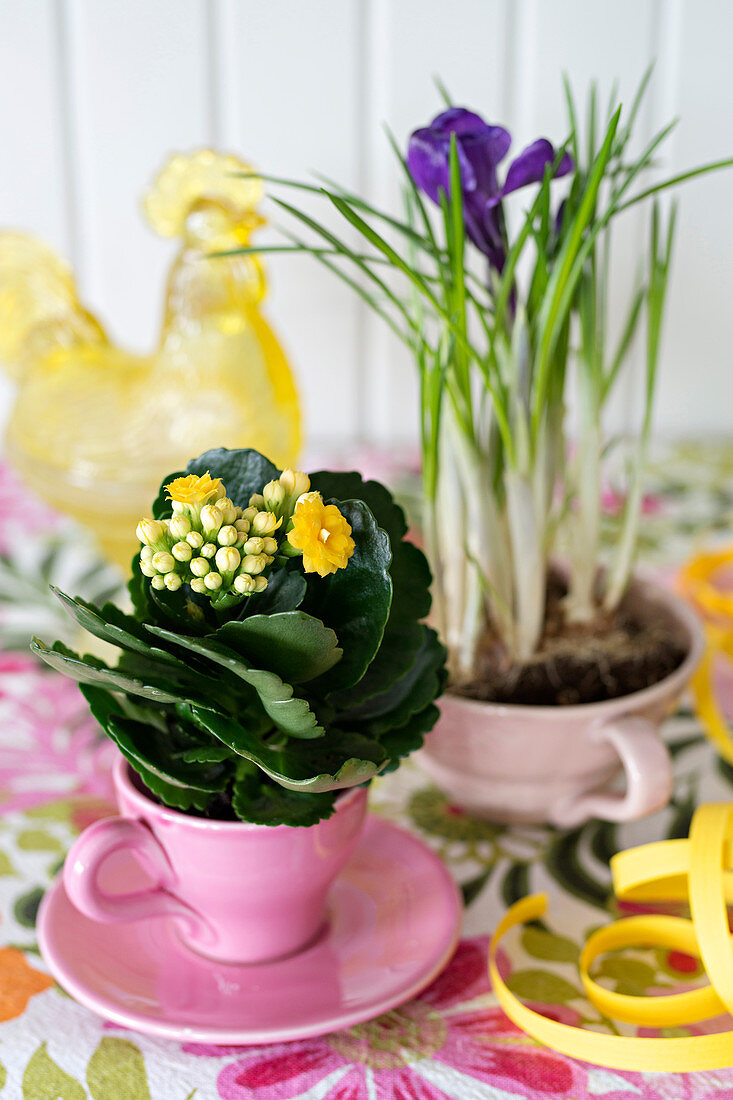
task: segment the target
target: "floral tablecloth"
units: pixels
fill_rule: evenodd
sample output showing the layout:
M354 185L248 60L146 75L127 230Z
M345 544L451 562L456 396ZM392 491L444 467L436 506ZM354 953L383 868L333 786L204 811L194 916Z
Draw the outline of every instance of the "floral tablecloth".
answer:
M467 904L463 939L446 971L418 999L372 1022L314 1040L252 1048L212 1047L149 1038L108 1024L74 1002L51 980L36 949L35 920L39 902L79 830L112 811L109 770L115 749L99 737L75 685L39 667L23 652L8 650L0 658L0 1098L14 1100L142 1100L403 1100L553 1098L560 1100L722 1100L733 1095L733 1070L693 1075L619 1073L576 1062L539 1047L511 1025L496 1004L487 977L486 954L489 934L508 904L529 891L547 890L551 900L547 925L528 927L508 943L500 961L512 990L557 1019L612 1029L583 999L575 966L580 942L612 912L608 859L617 850L646 840L686 835L694 806L701 800L733 799L733 773L718 761L685 709L668 724L667 735L676 760L677 781L671 807L641 823L620 827L597 821L567 833L541 828L504 829L462 815L410 764L373 785L371 809L413 831L441 854L463 889ZM647 548L659 561L682 555L692 539L702 541L731 530L733 450L688 448L657 465L655 495L648 503ZM10 646L36 626L50 634L58 623L42 592L47 579L72 577L92 595L114 585L114 578L70 552L62 525L47 521L33 533L7 528L0 532L0 633ZM691 983L699 974L694 959L675 953L642 951L606 959L602 973L616 990L658 992ZM0 471L0 516L19 490L7 471ZM27 583L35 584L36 602L17 594ZM32 603L33 623L23 621Z

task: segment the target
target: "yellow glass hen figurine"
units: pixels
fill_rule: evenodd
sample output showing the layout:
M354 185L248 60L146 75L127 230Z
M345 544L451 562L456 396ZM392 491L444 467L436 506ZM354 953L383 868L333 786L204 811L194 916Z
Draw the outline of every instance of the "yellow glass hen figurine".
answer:
M135 523L165 474L211 446L254 447L283 465L294 465L300 442L300 414L294 381L280 345L258 309L267 289L262 263L256 255L210 256L247 246L251 232L264 222L256 211L264 187L237 158L203 150L188 156L174 156L156 179L143 204L150 224L162 236L180 236L183 243L170 271L160 343L154 354L139 357L111 344L99 322L79 302L73 276L67 266L32 236L0 233L0 358L18 381L19 389L6 440L8 453L29 485L53 506L66 511L93 530L108 557L126 567L135 549Z

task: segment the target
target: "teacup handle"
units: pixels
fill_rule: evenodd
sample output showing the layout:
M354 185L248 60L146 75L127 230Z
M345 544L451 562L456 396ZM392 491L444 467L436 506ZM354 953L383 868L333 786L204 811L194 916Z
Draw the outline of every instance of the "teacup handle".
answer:
M642 717L629 715L613 719L597 728L591 736L608 741L617 751L625 772L626 793L596 791L564 799L554 807L551 813L551 823L560 828L572 828L591 818L617 822L635 820L663 807L669 800L673 786L673 774L671 757L656 725Z
M123 817L112 817L95 822L79 836L67 855L64 867L64 885L69 899L80 912L91 919L105 923L119 923L160 916L173 917L183 921L198 934L210 932L206 921L194 910L169 890L173 875L167 855L149 828L139 820ZM157 883L154 887L128 894L109 894L98 885L99 871L104 861L115 852L124 849L131 851L143 867Z

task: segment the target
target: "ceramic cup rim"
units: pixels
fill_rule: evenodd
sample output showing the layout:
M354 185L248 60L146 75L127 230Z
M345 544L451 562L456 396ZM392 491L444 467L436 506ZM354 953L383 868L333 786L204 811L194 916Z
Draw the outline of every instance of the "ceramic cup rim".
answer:
M492 702L465 697L446 690L442 698L465 709L483 713L512 713L564 719L585 716L603 716L619 711L636 711L678 689L682 689L701 661L705 646L705 640L701 621L691 606L679 596L656 581L637 574L632 581L634 591L651 594L657 603L662 602L674 618L688 633L688 652L680 665L661 680L640 690L608 700L559 706Z
M206 832L232 836L241 835L246 832L266 832L267 836L299 828L313 828L320 824L326 824L333 819L334 814L310 826L293 826L284 824L273 826L242 821L235 822L196 817L154 801L137 787L132 778L133 768L126 758L120 753L114 763L112 773L115 790L118 795L123 794L128 803L132 803L141 817L154 815L155 819L174 823L179 826ZM358 786L341 791L337 798L334 813L343 808L362 794L368 794L365 788Z

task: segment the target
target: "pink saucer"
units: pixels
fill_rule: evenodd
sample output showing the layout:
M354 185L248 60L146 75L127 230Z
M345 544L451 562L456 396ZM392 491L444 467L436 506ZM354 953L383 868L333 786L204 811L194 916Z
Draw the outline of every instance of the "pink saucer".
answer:
M370 816L357 849L331 890L327 925L312 946L290 957L254 965L234 965L212 962L184 947L169 919L150 919L127 924L100 924L85 917L71 905L60 877L44 898L37 918L40 950L53 976L80 1003L114 1022L149 1034L182 1040L242 1045L294 1040L323 1034L373 1018L412 998L438 975L454 951L460 930L461 902L456 885L438 858L414 836L391 824Z

